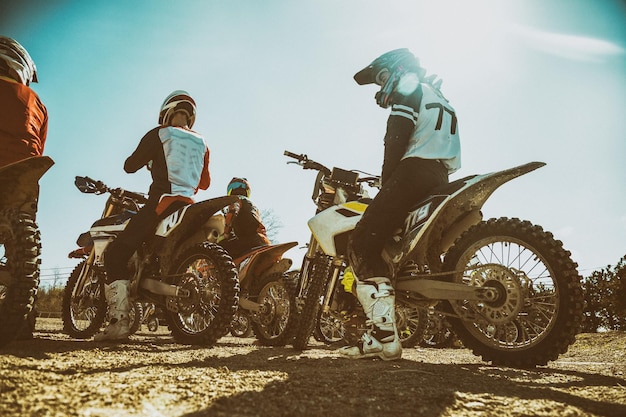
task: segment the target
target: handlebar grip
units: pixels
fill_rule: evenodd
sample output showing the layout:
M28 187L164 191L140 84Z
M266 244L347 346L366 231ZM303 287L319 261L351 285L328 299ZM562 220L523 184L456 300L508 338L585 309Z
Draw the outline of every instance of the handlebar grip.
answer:
M299 161L302 161L307 159L305 155L299 155L286 150L284 151L284 155L290 157Z

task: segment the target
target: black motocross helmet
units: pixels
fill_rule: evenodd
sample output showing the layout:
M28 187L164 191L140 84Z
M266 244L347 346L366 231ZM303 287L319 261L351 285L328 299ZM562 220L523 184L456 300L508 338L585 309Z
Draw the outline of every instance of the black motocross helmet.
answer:
M363 85L375 83L381 85L381 89L376 95L376 100L379 105L384 108L388 107L391 103L391 95L396 87L401 77L408 72L416 73L421 77L426 71L420 66L419 59L412 54L407 48L401 48L384 53L367 66L354 75L354 79L359 85ZM383 81L383 74L388 74L387 80Z

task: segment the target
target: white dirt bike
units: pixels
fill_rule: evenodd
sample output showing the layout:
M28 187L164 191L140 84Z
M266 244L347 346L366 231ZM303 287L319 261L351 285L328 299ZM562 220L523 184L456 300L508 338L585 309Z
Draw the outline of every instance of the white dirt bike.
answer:
M583 296L580 276L570 254L552 234L529 222L514 218L482 219L481 209L488 197L502 184L545 165L540 162L532 162L517 167L487 174L469 176L437 188L408 212L403 228L396 232L383 249L382 256L392 273L397 305L399 298L404 303L426 309L433 307L446 317L460 341L476 355L496 365L526 367L546 364L566 351L574 342L583 318ZM303 168L318 171L313 197L318 207L316 215L308 221L312 236L302 266L296 292L299 315L293 346L300 350L305 349L315 324L324 290L334 286L342 268L347 265L346 252L348 239L367 207L368 200L363 199L363 182L375 183L375 178L359 178L359 173L338 168L329 169L305 156L285 151L286 155Z
M239 297L239 283L236 269L231 257L216 242L224 228L224 218L219 210L237 200L237 196L224 196L184 206L161 221L153 238L141 246L129 263L129 274L131 278L130 297L132 302L152 303L161 308L167 324L175 339L180 343L210 346L227 333L237 308ZM83 193L110 194L101 218L94 223L88 232L81 235L78 240L79 249L70 253L70 257L85 258L71 273L65 289L62 310L64 331L73 337L84 339L93 336L101 327L106 319L107 307L104 295L105 272L104 259L106 248L125 228L129 220L146 201L145 195L116 188L109 188L100 181L95 181L87 177L76 177L75 185Z

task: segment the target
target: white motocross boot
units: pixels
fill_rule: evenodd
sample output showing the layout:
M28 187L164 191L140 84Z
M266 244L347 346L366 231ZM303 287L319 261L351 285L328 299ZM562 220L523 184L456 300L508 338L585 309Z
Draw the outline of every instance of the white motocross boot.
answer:
M356 280L356 295L364 310L367 317L367 324L371 327L354 346L340 348L338 352L347 357L356 359L363 358L377 357L383 360L390 360L401 359L402 349L395 324L395 293L389 279L382 277L365 279L364 281Z
M109 312L109 325L102 331L94 336L94 341L122 340L127 338L130 332L129 325L129 316L130 304L128 298L130 280L117 280L109 284L104 284L105 293L105 297L107 301Z

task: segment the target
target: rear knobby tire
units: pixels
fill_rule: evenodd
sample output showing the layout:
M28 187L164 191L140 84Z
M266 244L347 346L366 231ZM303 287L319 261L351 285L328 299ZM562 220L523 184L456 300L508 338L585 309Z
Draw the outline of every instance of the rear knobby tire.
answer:
M190 291L191 297L168 297L166 304L168 308L164 313L167 324L178 343L207 346L213 346L219 338L227 334L238 305L240 288L236 269L232 259L225 250L216 244L205 242L193 246L185 250L174 264L176 266L170 274L176 276L168 281L172 284ZM177 313L171 310L172 305L178 308Z
M584 301L580 277L577 271L577 264L572 261L570 252L564 249L561 241L554 239L553 235L540 227L519 219L499 218L482 222L472 227L457 240L446 256L444 268L448 271L463 271L451 275L452 281L492 287L507 287L508 291L502 292L506 299L490 303L459 301L450 301L451 312L461 317L450 317L449 321L463 345L485 360L497 365L520 367L534 367L555 360L573 344L582 322ZM478 271L476 267L485 266L488 272L482 276L471 271ZM523 279L501 279L507 277L517 276ZM523 284L516 288L515 281ZM514 310L509 305L518 305Z
M41 244L40 232L33 216L15 209L0 210L0 271L7 279L6 285L0 284L0 348L14 340L19 330L25 323L27 316L33 309L37 290L39 285Z
M266 346L284 346L292 340L293 336L291 329L294 327L289 325L289 321L296 317L297 311L295 297L294 293L288 287L286 274L278 273L265 276L258 282L254 282L252 286L252 294L259 294L255 301L263 306L264 313L253 313L253 317L251 325L255 335L260 344Z

